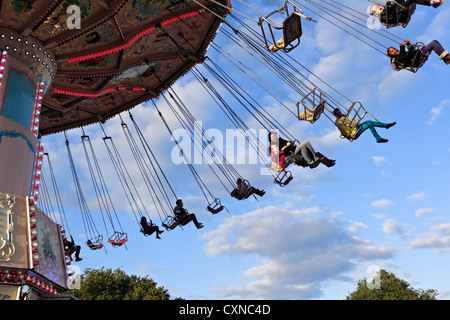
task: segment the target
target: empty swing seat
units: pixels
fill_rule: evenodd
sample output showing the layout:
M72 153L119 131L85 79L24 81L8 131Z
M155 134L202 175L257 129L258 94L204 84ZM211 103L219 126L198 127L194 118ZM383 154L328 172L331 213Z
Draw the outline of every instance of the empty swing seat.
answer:
M213 214L216 214L220 212L224 209L224 207L221 203L219 198L215 198L207 207L207 210Z
M301 120L309 121L310 123L314 123L315 121L319 119L324 110L325 105L325 101L321 101L318 106L314 108L309 108L305 107L303 112L299 114L298 118Z
M92 239L88 239L86 242L86 245L92 250L97 250L103 248L103 237L100 235Z
M319 119L323 112L326 106L327 96L318 88L316 87L303 97L303 99L296 103L297 109L298 119L301 120L308 121L312 124Z
M275 177L274 182L281 186L282 187L286 186L287 184L293 180L293 176L291 172L289 171L284 170L284 171L279 172L277 176Z
M167 216L165 220L163 221L162 225L165 229L169 231L174 229L178 224L177 225L177 220L172 216Z
M114 247L119 247L126 243L127 241L127 234L125 233L116 231L109 239L108 242Z
M312 19L303 15L300 8L288 0L283 7L259 19L258 24L261 28L263 37L264 37L266 47L269 51L274 52L281 49L285 52L289 52L295 48L300 44L300 39L302 35L301 17L305 18L310 21L312 21ZM269 20L272 15L278 13L286 13L287 18L285 18L281 27L277 27L271 22ZM279 41L275 40L274 31L278 32L282 31L283 37ZM267 38L264 26L264 24L267 24L270 35L270 39ZM291 5L294 11L289 15L289 8Z

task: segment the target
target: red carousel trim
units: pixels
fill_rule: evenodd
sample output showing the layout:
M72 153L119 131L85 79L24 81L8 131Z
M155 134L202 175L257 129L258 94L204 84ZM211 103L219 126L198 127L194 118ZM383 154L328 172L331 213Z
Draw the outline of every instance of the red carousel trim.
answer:
M67 60L68 63L80 62L85 60L99 57L117 52L128 48L133 45L136 41L149 33L154 31L156 29L154 25L140 32L130 39L127 43L108 49L93 53L75 57L69 58ZM205 13L205 9L200 10L191 12L179 15L179 16L171 18L161 22L161 27L163 27L182 20L200 15L201 14Z
M89 97L94 98L106 93L116 91L130 90L135 91L143 91L147 90L145 88L137 87L125 87L121 86L123 87L113 87L105 89L97 93L76 92L76 91L67 90L55 88L53 90L55 93L73 96L80 97Z

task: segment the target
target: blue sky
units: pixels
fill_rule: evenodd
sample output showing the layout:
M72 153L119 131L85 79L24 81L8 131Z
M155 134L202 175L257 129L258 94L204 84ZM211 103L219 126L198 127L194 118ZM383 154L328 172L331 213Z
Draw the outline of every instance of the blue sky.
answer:
M321 166L315 169L292 167L293 181L283 189L274 183L271 176L260 174L264 164L239 164L234 167L255 186L267 191L263 198L240 201L231 198L205 165L196 166L203 179L229 210L213 216L205 211L205 200L186 165L175 165L171 156L175 145L150 102L136 107L131 111L151 145L177 194L206 227L198 231L193 225L161 234L162 240L142 236L120 188L102 142L103 134L98 124L84 128L97 150L123 227L128 234L127 248L113 248L107 245L107 251L91 251L82 245L80 268L121 268L129 274L148 276L169 290L171 296L192 299L341 299L355 288L357 281L367 276L372 266L388 270L417 288L438 290L440 299L450 298L450 281L447 275L450 248L449 195L448 191L450 146L446 138L449 98L448 85L449 68L434 53L418 73L392 70L387 57L325 21L318 19L317 23L303 22L302 44L288 54L351 100L358 101L381 121L398 123L388 130L378 129L379 134L390 142L378 145L368 131L353 143L342 139L330 119L322 117L314 124L299 121L273 98L255 84L211 46L206 54L224 69L285 126L300 141L309 140L316 150L337 161L332 169ZM85 243L85 234L73 187L63 133L43 137L44 147L51 157L71 233L79 244ZM188 73L172 87L206 130L226 131L235 129L193 76ZM437 38L446 49L450 47L450 37L446 31L450 24L450 7L445 2L439 9L418 6L409 26L390 29L392 33L409 40L427 42ZM264 68L243 52L219 31L214 42L222 50L231 54L287 95L277 95L287 105L302 99L273 76L265 74ZM81 128L67 132L84 190L99 229L103 230L91 187L80 140ZM119 148L137 182L140 178L124 138L119 117L114 117L103 126ZM227 100L250 128L259 129L257 122L228 95ZM173 129L181 129L162 98L156 102ZM234 9L257 21L259 14L235 0ZM251 1L253 7L268 13L275 9L270 1ZM348 0L347 4L364 13L370 2ZM197 69L214 81L201 64ZM158 216L153 210L152 221L161 224ZM316 78L304 73L314 83L320 84ZM244 19L247 24L257 28L252 20ZM124 114L123 119L131 126L128 115ZM148 208L152 208L148 195Z

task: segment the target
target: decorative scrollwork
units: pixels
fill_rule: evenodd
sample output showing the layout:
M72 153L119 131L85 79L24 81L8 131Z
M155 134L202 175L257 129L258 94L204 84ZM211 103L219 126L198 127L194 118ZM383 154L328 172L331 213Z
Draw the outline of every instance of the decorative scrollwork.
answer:
M0 250L0 260L6 261L10 260L11 256L15 253L15 247L13 243L11 242L6 245Z
M4 216L0 218L0 260L4 261L8 261L15 252L15 248L12 242L13 223L12 220L13 209L15 202L16 198L8 194L0 194L0 215Z
M5 210L9 210L8 211L12 209L15 203L15 197L8 194L0 194L0 207Z

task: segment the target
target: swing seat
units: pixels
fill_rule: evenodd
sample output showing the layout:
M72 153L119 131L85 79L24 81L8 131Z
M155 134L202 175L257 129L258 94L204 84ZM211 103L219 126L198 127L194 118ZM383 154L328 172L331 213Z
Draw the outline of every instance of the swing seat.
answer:
M221 203L219 198L215 198L207 207L207 210L213 214L216 214L220 212L224 209L224 207Z
M248 198L251 194L251 187L250 183L246 180L243 180L242 185L243 186L239 186L230 193L230 195L238 200L243 200Z
M97 250L103 248L103 237L100 235L92 239L88 239L86 242L86 245L92 250Z
M409 58L411 59L410 66L403 68L403 67L401 68L412 72L415 73L423 66L428 59L431 52L430 50L422 59L420 59L421 55L421 51L425 45L421 42L419 42L411 45L413 49L408 49L414 51L411 53L413 53L411 57Z
M176 227L178 222L175 218L176 217L171 216L167 216L165 220L163 221L162 226L168 231L172 230Z
M247 193L239 191L238 189L234 189L230 194L230 195L238 200L248 199L247 198L251 195L250 194L248 191Z
M341 133L340 138L349 140L351 142L357 139L356 133L355 129L368 113L375 121L379 121L372 114L365 110L363 106L359 101L355 101L348 110L346 114L339 120L340 124L344 125L344 126L348 127L348 133L350 134L345 134ZM327 106L326 106L329 111L332 113L334 112Z
M295 48L300 44L300 39L302 35L301 17L305 18L310 21L312 21L312 19L303 15L300 8L288 0L283 7L259 19L258 24L261 28L265 43L269 51L274 52L281 49L285 52L289 52ZM268 20L274 13L283 13L285 12L287 16L283 22L282 27L277 27ZM274 30L278 31L282 31L283 37L277 41L274 35ZM268 28L271 37L271 41L267 40L264 24L267 23ZM289 15L288 8L288 4L293 5L293 12Z
M303 112L299 114L298 119L308 121L312 124L317 120L319 119L324 110L325 105L325 101L323 101L319 103L319 104L316 108L312 109L305 106Z
M293 180L293 176L291 172L286 170L281 172L275 177L274 182L275 183L276 183L282 187L286 186L288 184Z
M140 231L143 235L147 237L151 235L153 232L149 232L149 230L145 230L141 228Z
M294 11L288 18L284 20L282 28L277 28L273 26L271 27L283 31L283 38L277 41L273 38L273 44L268 47L268 51L274 52L281 49L285 52L289 52L295 48L300 44L300 39L302 35L302 29L300 16ZM294 41L298 41L295 44Z
M127 234L125 233L116 231L108 240L109 244L110 242L113 247L119 247L126 243L127 241Z
M326 106L326 97L324 93L318 88L314 88L311 92L306 95L302 100L296 103L297 109L298 119L301 120L308 121L312 124L319 119L323 112ZM301 104L303 112L300 112ZM307 104L311 105L309 108Z
M389 16L394 9L395 21L386 21L385 25L386 25L387 29L398 26L402 26L403 28L407 28L406 27L410 21L411 18L415 11L416 7L416 3L411 3L407 12L406 13L406 8L404 7L400 4L394 1L388 1L386 4L387 16Z

